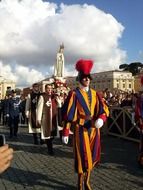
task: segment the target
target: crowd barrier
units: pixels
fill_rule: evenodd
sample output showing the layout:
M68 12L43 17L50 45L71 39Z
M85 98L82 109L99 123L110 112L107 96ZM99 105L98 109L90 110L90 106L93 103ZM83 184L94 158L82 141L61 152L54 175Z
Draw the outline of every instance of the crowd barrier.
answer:
M107 134L130 140L137 142L139 142L140 136L138 125L136 124L135 123L133 119L134 112L132 108L130 107L122 107L124 108L116 107L110 107L110 114L105 127L104 129Z

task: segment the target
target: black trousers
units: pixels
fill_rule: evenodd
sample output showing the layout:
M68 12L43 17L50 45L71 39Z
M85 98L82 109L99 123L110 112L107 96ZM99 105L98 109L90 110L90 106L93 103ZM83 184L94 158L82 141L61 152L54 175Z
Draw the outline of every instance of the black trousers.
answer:
M15 116L13 117L9 117L9 121L8 121L10 129L10 135L12 138L13 134L15 136L17 136L18 129L19 117L20 116Z
M33 136L34 144L38 145L41 144L39 145L45 144L45 142L42 138L41 140L41 133L33 133Z
M53 150L53 139L55 138L49 138L51 139L46 139L47 149L48 147L48 153L52 155L54 153Z

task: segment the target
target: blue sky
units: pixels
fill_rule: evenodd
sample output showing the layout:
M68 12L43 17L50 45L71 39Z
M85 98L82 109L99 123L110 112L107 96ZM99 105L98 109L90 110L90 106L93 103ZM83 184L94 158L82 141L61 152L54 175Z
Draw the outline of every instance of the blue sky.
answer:
M143 63L143 26L142 22L143 18L143 0L90 0L86 1L78 0L62 0L64 1L57 0L53 0L48 2L54 2L58 4L62 2L65 4L85 4L83 3L91 4L95 5L98 8L104 11L104 12L112 14L117 20L119 22L125 27L122 37L120 40L120 47L125 50L127 51L128 61L128 63L132 62L139 61Z

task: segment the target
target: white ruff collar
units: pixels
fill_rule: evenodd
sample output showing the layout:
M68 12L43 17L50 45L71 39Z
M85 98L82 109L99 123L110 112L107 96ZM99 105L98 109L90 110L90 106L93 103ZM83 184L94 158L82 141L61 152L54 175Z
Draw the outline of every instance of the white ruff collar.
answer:
M80 88L81 89L86 92L90 91L89 90L89 86L85 87L84 86L80 84L79 86Z

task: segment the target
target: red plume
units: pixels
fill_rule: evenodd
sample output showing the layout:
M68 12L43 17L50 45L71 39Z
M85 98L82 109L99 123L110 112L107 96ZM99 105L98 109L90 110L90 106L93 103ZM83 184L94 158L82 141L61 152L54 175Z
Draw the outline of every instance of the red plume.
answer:
M85 74L89 74L91 70L93 65L93 61L91 60L85 60L81 59L79 60L78 60L75 66L75 67L78 72L81 72Z
M143 77L142 75L140 80L142 87L143 85Z

